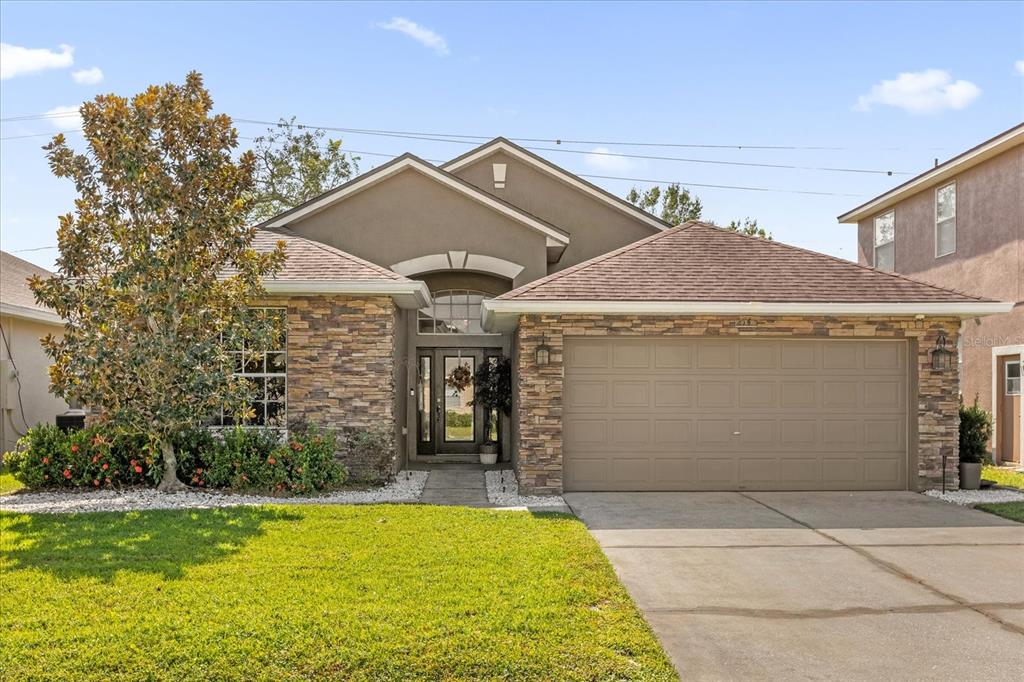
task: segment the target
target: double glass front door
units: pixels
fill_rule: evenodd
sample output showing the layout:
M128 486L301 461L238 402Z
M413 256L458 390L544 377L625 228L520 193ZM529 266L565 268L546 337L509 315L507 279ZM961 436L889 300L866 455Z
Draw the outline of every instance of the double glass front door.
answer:
M474 398L473 377L478 367L490 357L500 357L500 349L421 349L417 355L417 380L416 393L418 454L474 454L478 452L480 444L486 440L484 411L481 406L471 404ZM497 424L491 426L493 438Z

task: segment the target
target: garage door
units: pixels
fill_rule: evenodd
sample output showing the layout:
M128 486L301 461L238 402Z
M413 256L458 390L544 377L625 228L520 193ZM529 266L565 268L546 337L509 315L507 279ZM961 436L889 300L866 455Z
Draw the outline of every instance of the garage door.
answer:
M636 490L906 490L908 424L907 349L904 340L695 340L659 337L642 339L566 339L565 351L563 434L564 488L569 491Z

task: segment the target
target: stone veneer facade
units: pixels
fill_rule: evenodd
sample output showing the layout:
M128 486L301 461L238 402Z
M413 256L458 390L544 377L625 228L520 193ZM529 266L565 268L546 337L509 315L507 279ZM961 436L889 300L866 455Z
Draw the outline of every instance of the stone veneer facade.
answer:
M395 393L394 370L397 309L389 297L355 297L339 295L312 295L268 298L259 304L287 308L287 418L290 426L306 422L337 432L342 447L347 436L358 430L376 427L393 433L395 426ZM380 458L376 454L351 452L344 447L338 454L353 478L363 480L379 479ZM393 473L397 466L397 452L393 447L385 466Z
M762 316L758 317L712 316L671 317L624 315L545 314L520 317L516 358L518 395L517 473L523 494L558 494L562 492L562 436L563 346L565 336L677 336L722 338L765 337L769 338L792 337L891 338L916 340L917 374L916 437L917 489L940 488L942 480L942 455L946 455L946 485L955 489L958 485L959 403L959 377L955 360L951 369L942 373L931 369L931 353L940 331L947 335L947 347L955 349L960 327L960 318L938 317L917 320L907 317L869 316ZM536 366L535 351L543 338L550 349L550 365ZM910 474L910 487L915 487L913 470ZM915 368L911 366L912 383Z

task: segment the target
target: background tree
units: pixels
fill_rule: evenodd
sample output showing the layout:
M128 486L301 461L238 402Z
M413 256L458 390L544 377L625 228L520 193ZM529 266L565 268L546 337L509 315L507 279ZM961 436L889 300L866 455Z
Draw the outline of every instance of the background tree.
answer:
M641 193L634 186L626 196L627 201L659 217L672 225L677 225L690 220L701 220L703 206L700 199L678 184L670 184L664 190L659 186L655 186ZM773 235L757 225L757 220L748 217L741 220L732 220L725 228L745 235L757 237L771 241ZM714 225L714 221L704 221Z
M772 235L763 228L759 227L757 220L746 217L742 221L732 220L726 228L744 235L758 237L770 241L774 240Z
M297 125L293 116L290 120L283 119L254 140L253 152L256 161L252 194L248 218L254 224L261 222L344 183L354 174L358 173L358 157L345 154L341 149L342 141L326 138L325 131Z
M629 202L657 216L672 225L677 225L690 220L699 220L702 212L702 204L700 199L678 184L670 184L663 191L660 186L655 186L645 191L641 194L635 187L631 189L626 198Z
M251 189L255 157L248 151L232 159L238 136L227 115L211 116L212 102L199 74L192 72L183 85L152 86L130 99L104 94L80 107L87 153L75 153L60 134L45 148L54 175L74 180L78 195L74 212L60 216L58 272L51 280L34 279L31 285L39 302L52 308L67 321L63 338L46 337L43 344L54 363L50 369L52 392L65 398L78 398L97 411L101 422L126 435L145 435L162 458L161 490L186 487L177 479L173 438L184 429L199 426L220 409L241 412L250 388L235 376L223 341L244 338L256 344L266 343L277 330L271 318L245 305L263 292L262 279L278 270L284 259L283 243L272 253L259 254L250 247L255 231L246 227L246 198Z

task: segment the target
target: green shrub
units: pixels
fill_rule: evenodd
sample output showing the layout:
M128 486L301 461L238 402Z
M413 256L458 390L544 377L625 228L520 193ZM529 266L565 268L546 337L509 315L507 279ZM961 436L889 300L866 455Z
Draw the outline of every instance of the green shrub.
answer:
M244 428L239 426L222 432L216 437L208 433L192 435L182 447L183 455L179 455L179 478L197 487L247 489L277 492L307 493L342 484L347 478L345 470L334 460L336 442L332 434L323 434L312 426L304 426L291 431L287 440L282 442L275 431L263 429Z
M961 463L981 463L988 458L988 445L992 435L992 416L980 406L976 397L972 406L965 406L961 403L959 410L960 419L959 438L959 455Z
M372 426L354 431L348 435L345 445L345 459L354 478L369 483L380 483L388 480L391 476L396 454L393 428L389 424Z
M153 466L156 459L153 448L140 439L108 436L98 427L66 432L51 424L35 426L19 441L16 451L8 454L6 460L14 477L28 488L74 487L112 487L157 483L159 475L159 466Z
M237 427L215 434L204 428L187 432L175 439L179 478L198 488L228 488L300 493L316 491L344 483L348 473L333 459L337 442L333 435L321 433L313 427L305 426L292 431L287 441L281 441L278 433L270 430ZM108 437L99 426L66 433L53 425L41 425L32 428L19 442L18 449L4 458L15 478L29 488L82 488L118 487L158 483L161 470L159 452L142 438Z

